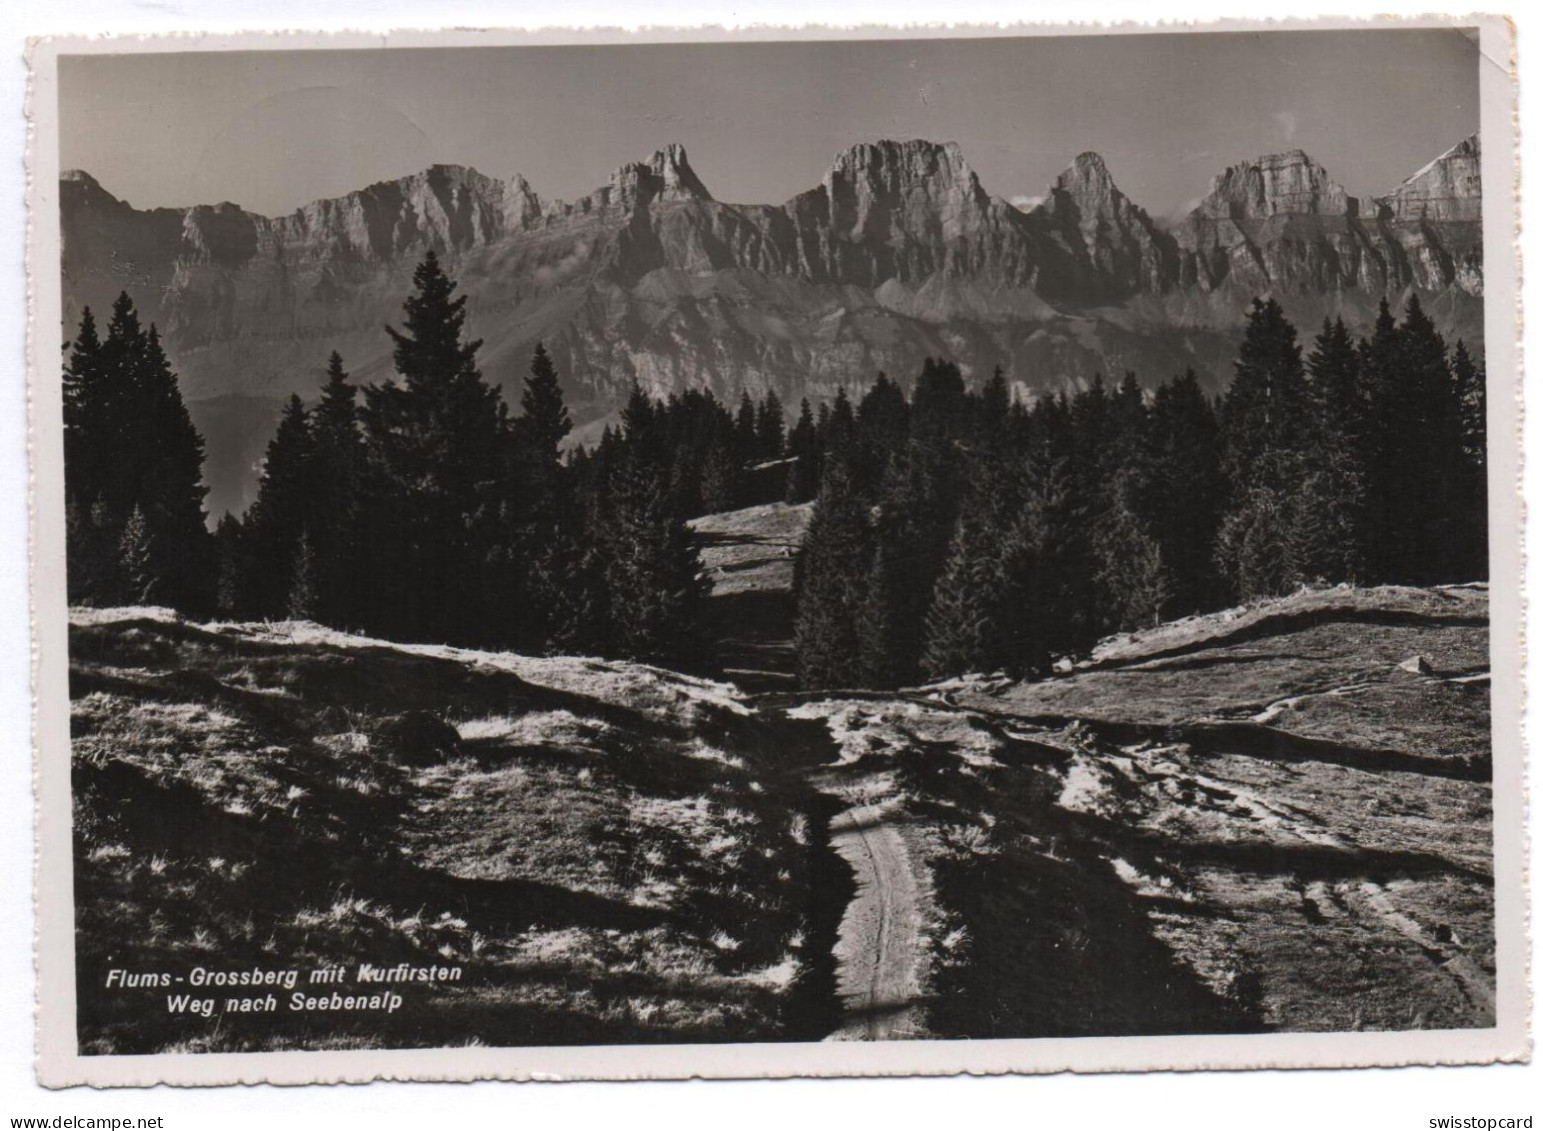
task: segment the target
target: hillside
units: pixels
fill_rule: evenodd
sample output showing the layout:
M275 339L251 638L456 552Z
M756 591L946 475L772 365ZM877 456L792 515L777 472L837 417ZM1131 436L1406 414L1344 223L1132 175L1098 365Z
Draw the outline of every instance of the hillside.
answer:
M1492 1023L1494 972L1485 589L1316 591L1108 641L1086 662L1034 684L983 675L904 692L765 693L634 664L385 644L307 625L195 625L156 609L76 610L71 633L81 1028L87 1052L638 1041L797 1040L1468 1027ZM344 966L364 962L459 968L457 980L402 988L405 1005L387 1017L163 1013L161 989L101 990L108 972ZM732 564L780 571L742 514Z
M189 625L158 609L78 611L71 628L81 1044L88 1053L432 1045L813 1039L832 1027L829 951L834 924L810 877L824 850L806 791L788 782L799 756L784 734L756 717L735 688L636 665L395 646L303 625ZM312 969L361 963L459 967L458 981L402 988L405 1005L391 1014L190 1015L167 1012L162 988L102 991L109 971Z
M861 836L835 843L858 867L906 875L906 890L887 902L919 942L900 961L907 995L881 1003L877 1035L1009 1036L1218 1031L1442 1028L1491 1025L1494 1016L1487 600L1482 587L1328 590L1194 619L1104 644L1093 661L1057 678L1025 684L982 676L894 696L813 696L789 709L793 717L824 721L840 756L821 773ZM867 932L847 922L840 946L855 947ZM1404 670L1418 656L1426 670Z

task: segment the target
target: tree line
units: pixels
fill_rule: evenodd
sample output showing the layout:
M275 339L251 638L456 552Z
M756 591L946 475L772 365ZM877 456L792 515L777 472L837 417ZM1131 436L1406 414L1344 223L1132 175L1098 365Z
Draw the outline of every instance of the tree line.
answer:
M417 269L400 327L389 328L397 380L359 385L334 352L314 405L291 396L266 451L254 504L205 528L202 448L154 326L144 329L127 294L116 300L105 338L87 309L64 362L68 585L74 603L163 603L197 616L306 619L395 639L701 663L701 612L708 588L687 519L775 499L816 504L796 568L796 658L804 684L893 686L922 677L998 668L1030 673L1114 630L1324 580L1427 582L1481 576L1485 563L1483 372L1460 341L1450 352L1414 298L1396 323L1385 303L1369 336L1357 342L1341 322L1326 323L1305 362L1293 328L1273 301L1254 303L1229 393L1213 404L1190 372L1145 395L1134 378L1025 404L1014 399L1000 370L974 391L949 361L927 360L910 396L883 373L855 404L843 391L816 409L805 399L790 423L775 393L731 407L704 389L653 399L635 384L622 415L592 448L564 448L573 426L551 358L538 344L515 411L481 372L464 328L466 301L431 252Z
M819 478L817 505L797 565L796 658L803 685L889 687L971 671L1044 672L1057 657L1084 651L1105 634L1315 584L1432 583L1469 580L1487 575L1483 371L1461 341L1450 350L1414 296L1397 322L1384 300L1369 336L1357 341L1341 320L1326 321L1305 359L1295 329L1274 300L1253 302L1228 392L1213 403L1191 370L1145 395L1132 373L1112 390L1099 378L1081 393L1036 399L1031 407L1011 397L1000 369L978 390L969 390L956 365L927 360L910 398L882 374L856 405L837 399Z
M340 356L333 353L315 406L291 396L265 453L256 499L243 517L227 515L208 533L200 481L203 444L188 416L154 328L143 330L128 295L118 298L105 340L87 309L64 365L68 587L73 603L161 603L200 617L301 618L396 639L532 649L555 648L664 659L689 654L703 588L697 554L671 497L665 450L635 435L635 405L599 460L562 457L561 447L572 426L551 358L538 346L515 413L477 368L478 343L464 335L465 302L431 253L417 269L401 327L390 329L397 380L363 386L351 381Z

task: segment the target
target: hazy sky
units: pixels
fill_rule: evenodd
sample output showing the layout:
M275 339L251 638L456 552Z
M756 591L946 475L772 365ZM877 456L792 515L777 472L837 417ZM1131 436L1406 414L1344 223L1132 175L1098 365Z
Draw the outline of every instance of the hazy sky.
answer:
M974 40L326 51L66 57L60 61L61 168L86 168L111 192L139 207L232 201L269 216L437 163L469 164L490 175L524 174L543 199L571 199L603 184L612 169L678 140L716 198L739 203L778 203L818 183L835 153L857 142L885 137L957 141L989 192L1008 198L1037 196L1078 151L1103 153L1120 187L1155 215L1169 215L1204 192L1211 176L1234 161L1295 146L1307 150L1354 194L1381 193L1478 127L1478 49L1470 37L1451 30L1373 31L1061 37Z

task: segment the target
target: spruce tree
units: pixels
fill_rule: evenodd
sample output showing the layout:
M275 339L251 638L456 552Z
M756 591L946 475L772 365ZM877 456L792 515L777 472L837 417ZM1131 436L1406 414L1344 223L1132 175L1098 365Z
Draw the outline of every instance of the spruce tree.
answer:
M320 400L311 416L312 452L307 471L312 485L305 507L310 549L314 556L315 597L310 618L339 627L353 627L365 619L360 597L373 591L371 583L373 553L360 534L366 491L366 450L360 428L356 386L349 381L341 356L334 351L330 356Z
M1134 372L1127 371L1111 400L1110 408L1112 439L1121 458L1128 460L1133 450L1141 448L1145 444L1148 412L1144 395Z
M285 617L294 584L293 572L302 535L312 519L316 484L312 457L315 449L310 416L298 395L292 395L285 407L275 433L266 450L256 498L248 514L248 528L253 548L253 569L250 597L253 610L258 616Z
M107 421L103 419L102 400L107 391L104 387L106 377L102 360L102 346L91 309L85 307L76 337L66 348L71 351L63 376L63 414L66 492L69 499L89 509L102 494L102 468L100 462L109 450L105 433Z
M555 367L543 344L538 342L534 350L521 398L522 414L519 427L521 440L542 462L555 464L559 459L561 444L572 430L572 421L565 402Z
M289 571L289 588L284 615L289 620L313 620L317 612L317 562L308 533L302 530L294 551L294 560Z
M229 513L225 513L218 522L214 535L216 568L215 611L219 617L229 620L240 619L245 616L248 605L247 596L252 571L248 563L245 533L242 521Z
M1138 513L1136 495L1140 486L1133 474L1118 478L1109 492L1109 506L1099 521L1093 539L1103 615L1109 628L1122 631L1160 623L1163 613L1173 594L1171 575L1163 556L1161 546Z
M964 380L957 365L942 359L926 358L916 383L911 402L911 433L914 438L926 441L951 441L962 437L968 429L969 407Z
M1369 533L1365 499L1367 467L1372 454L1368 436L1368 405L1360 382L1359 361L1353 341L1342 320L1325 321L1306 362L1310 381L1311 421L1303 441L1301 482L1296 497L1292 556L1304 578L1330 583L1363 579Z
M793 461L789 469L785 497L786 502L796 504L812 501L818 488L818 434L809 401L806 397L801 403L799 417L789 435L788 452Z
M1459 538L1466 550L1459 554L1456 566L1464 576L1480 579L1488 577L1488 501L1487 484L1486 385L1483 364L1475 361L1463 341L1458 340L1450 360L1454 392L1460 407L1462 443L1464 454L1464 487L1459 491L1460 505L1465 510L1459 521L1463 531Z
M701 504L703 512L711 514L733 510L738 506L742 491L740 467L735 457L732 436L726 433L715 437L710 446L701 472Z
M131 510L119 540L117 577L119 602L126 605L149 605L159 600L162 588L160 575L157 570L154 537L144 511L137 503Z
M620 439L632 455L656 464L662 463L665 456L661 415L655 403L635 380L630 387L628 399L622 410Z
M784 408L775 391L769 390L756 412L756 444L758 457L762 460L774 460L782 458L784 452L786 425Z
M926 621L926 645L922 660L923 670L932 678L989 670L999 665L1003 659L996 637L1002 626L997 614L1001 611L1002 579L997 568L998 532L978 514L968 509L958 518L943 569L936 581Z
M1463 340L1459 339L1453 350L1451 358L1451 376L1460 411L1464 453L1473 466L1483 468L1487 459L1486 438L1486 399L1485 376L1482 365L1475 361Z
M1381 300L1371 334L1357 345L1357 366L1365 407L1365 436L1361 452L1365 482L1365 537L1369 579L1382 582L1390 577L1397 552L1393 530L1400 501L1399 450L1395 430L1401 427L1399 402L1402 365L1402 336L1385 297Z
M383 591L371 605L378 624L398 637L484 643L502 639L513 596L496 583L511 570L488 568L504 528L501 520L509 505L508 413L497 390L484 380L475 362L481 340L463 341L466 297L454 297L455 286L430 250L414 273L414 293L405 301L403 328L388 328L399 382L367 386L361 415L370 463L378 485L372 496L371 548L384 564L378 576Z
M99 336L89 306L84 309L76 338L65 347L71 352L63 374L63 404L66 516L66 563L68 596L71 603L105 600L116 570L118 530L109 523L105 530L92 516L108 504L110 460L116 450L111 440L114 423L107 415L106 397L110 395Z
M809 688L848 686L861 676L858 620L866 592L871 553L867 506L853 490L850 469L834 447L826 464L820 493L795 566L795 654L800 685Z
M561 445L572 430L572 422L554 365L543 344L537 342L521 396L521 415L515 420L514 437L528 512L539 522L549 524L556 521L563 508L561 485Z
M158 601L198 615L210 610L213 595L211 545L204 521L202 476L203 440L192 424L155 326L143 329L130 296L123 292L115 302L106 340L99 338L93 318L84 315L65 375L66 501L74 504L71 592L74 600L108 600L121 555L121 536L132 513L137 510Z
M626 658L656 661L691 662L699 657L701 613L709 590L690 531L668 508L663 474L653 462L634 453L624 464L614 486L608 538L609 547L607 573L611 597L611 621L616 650Z
M610 584L605 549L588 531L573 534L561 533L536 555L528 588L532 600L542 609L546 630L543 650L552 654L604 655L612 652Z
M1296 331L1274 298L1263 301L1255 299L1249 313L1232 383L1224 399L1222 413L1225 467L1232 483L1248 483L1265 452L1297 450L1310 417L1306 381Z
M1285 474L1262 472L1242 484L1224 518L1218 534L1217 557L1234 597L1243 601L1289 593L1299 582L1291 559L1292 519ZM1260 460L1265 463L1281 462L1286 458L1280 453L1268 450Z
M135 397L140 413L138 442L145 446L136 475L136 491L156 547L154 563L163 588L161 599L177 608L200 615L207 614L212 602L212 551L203 503L207 490L202 481L204 442L192 423L180 393L178 381L162 348L157 328L152 324L138 351L140 366Z
M983 442L992 447L1002 446L1008 437L1012 401L1011 392L1002 367L997 364L992 375L982 387L979 399L979 433Z
M1222 516L1225 488L1221 475L1218 425L1214 411L1192 369L1156 390L1151 411L1151 477L1148 502L1152 533L1172 574L1172 611L1179 616L1215 609L1225 602L1219 591L1214 562L1215 543Z
M1383 531L1383 564L1386 580L1414 584L1461 580L1464 524L1461 515L1469 500L1464 496L1462 407L1447 363L1445 342L1423 310L1416 295L1409 296L1397 341L1397 385L1383 390L1387 403L1380 415L1386 428L1385 501L1388 508Z
M1286 592L1301 581L1289 549L1300 536L1291 527L1296 513L1291 497L1300 481L1313 430L1312 407L1296 331L1274 299L1253 301L1231 384L1222 405L1223 462L1233 498L1218 538L1218 562L1235 595L1243 599Z
M857 427L854 410L844 387L840 387L832 403L829 418L823 430L821 446L824 464L841 463L849 474L855 471L858 457L856 449Z
M748 464L757 459L759 452L759 443L758 420L756 407L747 390L743 390L735 419L734 434L734 442L736 449L736 456L741 463Z
M867 494L876 490L890 462L906 445L910 430L910 408L900 387L880 371L874 383L858 404L856 411L857 449L853 464L859 489Z
M896 538L879 534L877 538L865 590L857 617L858 679L863 686L875 688L895 688L911 681L916 671L914 624L908 621L913 596L909 590L910 571L905 560L906 551Z

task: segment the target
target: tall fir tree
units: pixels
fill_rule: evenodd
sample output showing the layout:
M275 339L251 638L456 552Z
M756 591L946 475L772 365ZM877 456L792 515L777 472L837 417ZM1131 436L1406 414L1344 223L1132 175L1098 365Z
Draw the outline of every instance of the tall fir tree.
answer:
M786 428L785 411L780 399L774 391L769 390L756 412L756 445L758 458L765 460L781 459L784 453Z
M856 619L858 678L864 687L893 688L910 682L916 674L916 633L909 606L914 604L909 586L911 572L905 560L907 549L892 532L876 533L871 565Z
M1365 478L1365 533L1368 575L1381 580L1388 578L1394 554L1392 525L1399 503L1398 449L1392 430L1399 426L1398 392L1401 381L1402 336L1386 298L1381 300L1370 334L1357 344L1357 367L1365 408L1366 433L1361 453Z
M1137 473L1127 472L1118 476L1108 493L1108 506L1098 521L1093 538L1098 577L1102 618L1107 629L1122 631L1159 623L1173 595L1172 578L1160 545L1141 516L1138 495L1142 486Z
M286 617L295 579L293 573L303 532L312 524L315 513L316 487L313 459L315 448L310 415L298 395L292 395L286 404L276 430L266 449L257 497L248 513L247 526L252 545L252 572L246 601L258 616Z
M572 430L572 419L565 402L556 368L543 344L537 342L521 396L521 413L514 422L514 438L527 513L536 521L547 526L554 525L565 511L561 479L561 446Z
M289 620L314 620L317 614L317 561L308 532L302 530L294 551L294 560L289 571L289 586L284 615Z
M737 458L743 463L750 463L759 456L759 443L758 420L756 406L747 390L742 390L741 397L736 414L733 434Z
M858 623L866 593L871 551L867 504L854 492L850 467L834 447L829 451L819 496L795 564L795 651L798 677L803 687L813 688L846 686L861 677Z
M806 397L801 403L799 417L789 434L788 453L793 461L789 468L785 496L785 501L796 504L812 501L818 488L818 434L809 401Z
M626 658L689 663L699 657L701 613L709 589L690 530L669 508L663 473L653 461L634 453L624 464L615 483L610 524L606 532L609 545L607 575L611 597L611 624L617 651Z
M1467 576L1479 579L1488 578L1488 524L1486 390L1484 367L1470 352L1461 338L1452 351L1451 370L1454 389L1460 408L1462 441L1464 452L1464 487L1460 494L1465 511L1461 521L1463 531L1460 537L1466 552L1459 554L1458 568Z
M310 617L337 627L356 627L364 618L359 597L371 591L372 554L360 537L361 508L364 504L366 453L360 426L356 386L350 382L341 356L335 351L330 355L320 400L311 415L312 453L308 470L311 486L306 518L310 548L314 558L314 596Z
M947 442L960 438L967 432L970 412L964 379L957 365L944 359L926 358L916 383L912 398L910 419L912 436L918 440Z
M130 296L123 292L115 302L106 340L99 338L93 318L84 315L65 374L66 416L66 490L75 515L71 528L76 565L71 567L71 599L101 601L121 585L119 544L131 514L138 510L158 600L187 612L206 614L213 605L212 547L203 509L203 439L192 424L156 327L143 328Z
M1193 369L1157 388L1151 411L1152 478L1148 495L1153 534L1171 571L1173 590L1171 606L1176 615L1185 615L1215 608L1222 602L1215 570L1214 549L1226 491L1221 474L1218 422Z
M1312 427L1311 401L1296 331L1276 301L1255 299L1248 316L1232 383L1222 403L1223 466L1233 495L1218 538L1218 563L1235 596L1245 599L1285 592L1300 582L1288 550L1293 542L1291 494L1300 480Z
M1463 512L1469 501L1464 495L1462 409L1447 361L1445 342L1421 306L1417 295L1409 296L1396 342L1397 383L1383 390L1386 403L1380 415L1385 424L1386 461L1382 470L1390 479L1383 492L1387 510L1383 532L1383 577L1389 581L1416 584L1462 580Z
M1009 435L1012 404L1011 391L1002 367L997 364L992 375L982 387L979 398L979 415L978 430L984 443L992 447L999 447L1006 443Z
M1360 377L1360 365L1355 345L1342 319L1325 321L1308 357L1310 421L1303 440L1303 473L1296 503L1298 519L1293 534L1293 557L1305 579L1333 582L1356 581L1364 577L1369 531L1366 509L1366 475L1371 453L1368 442L1368 405Z
M1268 451L1296 451L1310 417L1305 373L1296 331L1274 298L1262 301L1255 299L1249 312L1233 378L1222 405L1225 468L1232 483L1245 484L1258 472L1260 458Z
M719 513L735 509L740 500L742 492L742 470L735 456L732 433L726 430L713 439L707 453L701 475L701 508L706 513Z
M117 600L124 605L149 605L159 602L162 588L161 577L156 565L154 537L144 511L137 503L132 508L126 521L118 545L119 556L116 577L118 587Z
M376 490L372 493L374 550L387 565L378 576L383 590L372 604L377 622L399 637L477 644L503 639L514 596L497 584L511 573L507 564L492 568L508 504L509 430L507 410L496 388L485 382L475 361L481 340L463 340L466 297L453 295L456 288L431 249L414 272L414 292L405 302L402 329L388 328L399 382L367 386L361 416Z

